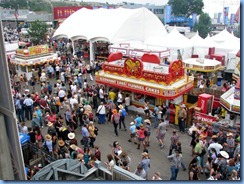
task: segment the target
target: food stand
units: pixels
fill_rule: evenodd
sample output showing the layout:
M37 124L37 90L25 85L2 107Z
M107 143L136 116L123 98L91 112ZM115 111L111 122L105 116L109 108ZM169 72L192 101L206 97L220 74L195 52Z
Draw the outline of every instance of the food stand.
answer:
M129 108L130 110L135 111L142 113L144 112L143 108L145 101L149 101L151 111L155 105L161 105L164 101L168 106L170 101L175 104L180 104L183 100L183 95L189 91L193 88L193 78L185 75L183 64L181 60L177 60L172 62L168 65L162 64L160 59L157 55L153 54L146 53L142 55L141 59L135 57L133 58L129 57L123 60L123 54L120 52L110 54L107 61L103 65L103 70L98 71L96 74L96 83L101 84L126 91L130 94L131 100L131 105ZM177 116L175 116L175 122L177 125L178 121Z
M55 53L52 52L54 51L47 46L49 45L39 45L37 46L28 47L27 49L18 49L17 48L15 57L10 60L10 62L16 66L16 70L18 75L20 75L26 73L26 74L28 81L31 77L32 73L32 68L37 65L41 65L47 63L54 62L58 62L58 55Z
M220 76L222 75L218 75L218 71L220 74L223 69L224 71L224 67L223 67L221 62L218 61L213 59L197 58L188 58L190 59L185 59L183 62L184 68L189 72L194 75L194 87L197 87L198 85L198 73L202 73L207 77L209 77L210 81L210 86L212 86L223 79Z

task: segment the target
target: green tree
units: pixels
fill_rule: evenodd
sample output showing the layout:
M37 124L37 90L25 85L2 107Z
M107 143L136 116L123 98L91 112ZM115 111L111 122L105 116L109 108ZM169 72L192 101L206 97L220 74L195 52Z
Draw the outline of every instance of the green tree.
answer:
M210 16L206 13L202 13L199 18L198 27L199 36L203 37L201 38L205 38L209 35L208 34L211 30L211 20Z
M172 14L176 16L183 16L188 17L194 13L197 13L195 14L200 15L204 6L203 0L169 0L167 4L172 6Z
M31 24L30 29L29 27L28 34L29 34L31 39L34 44L39 44L44 41L46 40L46 34L48 30L47 25L46 23L42 22L41 22L38 20L32 23Z

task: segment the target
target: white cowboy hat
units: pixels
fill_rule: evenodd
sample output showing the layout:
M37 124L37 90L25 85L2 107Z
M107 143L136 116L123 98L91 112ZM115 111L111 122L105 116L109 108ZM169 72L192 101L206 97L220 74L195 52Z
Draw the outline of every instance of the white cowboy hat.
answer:
M229 158L229 154L225 151L220 151L221 156L222 156L227 159Z
M48 140L52 140L52 139L51 135L47 134L46 136L45 134L45 139Z
M68 138L70 139L74 139L75 138L75 134L71 132L71 133L68 134Z
M136 123L132 122L131 121L130 125L134 125Z
M47 124L48 128L49 127L53 126L53 123L49 121Z
M122 106L121 104L117 107L121 109L124 108L123 105Z

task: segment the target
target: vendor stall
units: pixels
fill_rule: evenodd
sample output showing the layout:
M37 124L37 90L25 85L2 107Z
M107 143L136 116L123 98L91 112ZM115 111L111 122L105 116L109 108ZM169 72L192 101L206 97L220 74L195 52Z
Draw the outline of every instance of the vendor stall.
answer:
M10 62L16 66L16 70L18 75L24 74L25 72L28 80L31 78L32 72L32 68L37 65L41 65L47 63L54 62L58 62L58 55L55 53L53 53L52 49L49 48L48 45L38 45L40 46L35 46L29 47L26 49L18 49L17 48L15 57L10 60Z
M224 70L224 68L220 62L216 60L211 59L199 58L188 58L190 59L185 59L183 62L184 67L189 73L194 75L194 87L198 87L199 81L200 80L205 76L205 80L208 77L210 81L210 86L212 86L222 80L222 78L220 74L217 72ZM199 80L199 75L200 75L203 74L203 75ZM221 75L221 72L220 73Z
M233 117L233 122L232 120L231 124L239 123L240 121L240 78L239 78L237 83L236 86L231 88L220 97L220 103L227 111L226 116L228 116L228 118Z
M141 59L137 58L131 58L123 59L123 56L121 52L113 53L108 57L107 63L106 61L103 66L103 70L98 71L96 74L96 82L108 86L130 92L132 103L129 109L135 111L140 112L144 112L143 108L145 101L149 101L151 109L156 105L161 105L164 101L168 106L170 101L175 104L180 104L183 100L183 95L189 91L193 88L193 78L185 75L183 64L181 60L177 60L172 62L168 65L164 64L160 64L161 62L159 57L154 54L150 54L146 53L142 55ZM177 117L175 117L175 123L177 123Z

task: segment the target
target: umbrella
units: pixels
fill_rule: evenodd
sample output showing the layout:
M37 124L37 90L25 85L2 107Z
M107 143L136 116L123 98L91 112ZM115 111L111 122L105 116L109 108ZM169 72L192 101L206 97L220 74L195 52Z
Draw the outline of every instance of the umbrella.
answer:
M220 153L224 158L228 159L229 158L229 154L225 151L220 151Z

